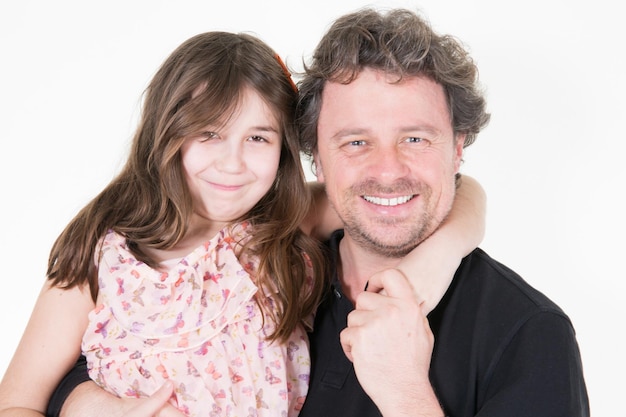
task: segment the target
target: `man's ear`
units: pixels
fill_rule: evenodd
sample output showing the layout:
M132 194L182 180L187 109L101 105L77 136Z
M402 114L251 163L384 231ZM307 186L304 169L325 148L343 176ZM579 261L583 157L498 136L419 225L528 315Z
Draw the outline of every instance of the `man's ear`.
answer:
M455 147L454 151L454 155L455 173L458 173L461 165L463 161L462 157L463 157L464 146L466 134L457 134L456 137Z
M313 159L315 172L317 178L317 182L324 183L324 177L322 167L319 156L319 153L315 152L313 155Z

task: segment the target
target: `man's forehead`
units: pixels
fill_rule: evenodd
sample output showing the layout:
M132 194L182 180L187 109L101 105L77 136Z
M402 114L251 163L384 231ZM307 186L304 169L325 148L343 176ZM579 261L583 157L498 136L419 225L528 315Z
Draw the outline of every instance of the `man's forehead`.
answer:
M364 70L351 83L328 82L323 93L318 127L323 129L331 125L336 134L339 130L355 131L368 128L370 124L394 124L394 128L404 131L421 129L438 130L443 126L450 127L450 114L443 86L429 78L424 76L407 77L400 80L395 75L373 70Z

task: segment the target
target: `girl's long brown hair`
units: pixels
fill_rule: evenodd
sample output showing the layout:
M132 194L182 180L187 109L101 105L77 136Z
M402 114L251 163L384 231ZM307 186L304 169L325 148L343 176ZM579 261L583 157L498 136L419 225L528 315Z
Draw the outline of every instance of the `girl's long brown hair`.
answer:
M161 66L146 90L140 123L134 137L128 160L119 174L89 203L81 210L60 235L52 247L48 264L47 275L54 285L67 288L89 284L92 299L96 299L98 288L96 245L109 228L124 236L135 256L155 268L159 263L140 250L141 246L168 250L186 234L192 210L191 197L182 172L180 149L185 139L208 125L222 122L232 115L240 103L243 90L249 86L259 93L279 117L283 135L280 162L275 184L245 217L253 226L253 236L245 250L259 257L260 265L256 279L260 290L256 302L261 302L264 288L277 290L274 296L278 310L264 310L276 324L276 330L268 339L285 340L298 324L310 316L316 309L324 287L324 261L319 243L301 232L299 227L307 213L311 198L305 184L293 120L297 95L271 48L252 35L221 32L209 32L192 37L177 48ZM307 254L313 265L313 284L307 282L306 263L303 253Z

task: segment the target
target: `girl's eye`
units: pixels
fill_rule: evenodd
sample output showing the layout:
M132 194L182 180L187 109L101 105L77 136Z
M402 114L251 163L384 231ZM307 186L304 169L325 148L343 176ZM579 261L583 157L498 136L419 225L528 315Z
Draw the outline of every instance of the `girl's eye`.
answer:
M202 142L206 142L214 139L218 139L219 137L218 133L206 131L208 132L200 132L200 134L198 134L198 139Z
M206 141L215 139L219 138L219 136L216 132L208 131L204 131L206 132L202 132L199 136L202 141Z
M268 140L261 136L254 135L250 137L249 140L255 142L268 142L266 141Z

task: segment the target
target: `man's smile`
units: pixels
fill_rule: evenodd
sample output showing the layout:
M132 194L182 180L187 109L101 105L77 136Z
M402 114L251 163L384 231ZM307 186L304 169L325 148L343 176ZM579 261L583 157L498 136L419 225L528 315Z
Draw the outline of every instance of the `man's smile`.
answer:
M413 199L416 196L414 195L409 195L390 198L386 198L373 196L363 195L362 198L370 203L383 206L395 206L399 205L404 204Z

